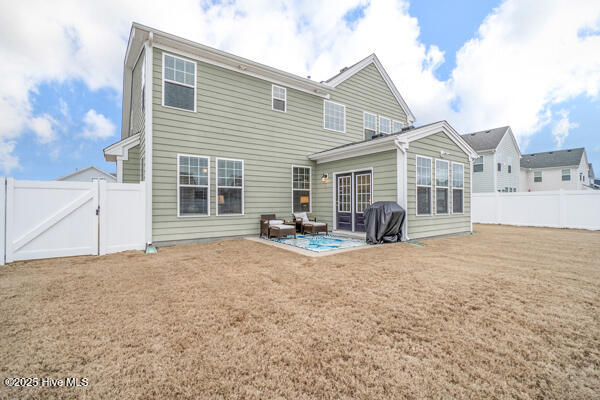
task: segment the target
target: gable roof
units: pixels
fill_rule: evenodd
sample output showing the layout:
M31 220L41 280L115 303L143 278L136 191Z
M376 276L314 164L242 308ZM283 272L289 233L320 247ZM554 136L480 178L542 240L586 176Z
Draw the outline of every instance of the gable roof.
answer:
M460 135L474 150L478 151L482 151L495 150L505 134L509 131L510 127L508 126L501 127Z
M96 167L92 165L91 164L90 166L80 169L55 179L57 181L61 181L89 170L93 170L99 173L100 174L112 179L116 180L116 175L111 173L109 173Z
M577 148L573 149L569 149L538 153L523 154L520 163L521 168L548 168L566 166L578 166L580 163L584 152L584 148Z
M445 133L463 152L473 159L477 157L477 153L468 145L447 121L440 121L433 123L417 127L411 127L405 128L400 132L394 134L382 135L377 136L372 139L349 143L316 153L311 154L307 157L318 162L326 162L389 150L398 147L407 148L410 142L434 134L441 132Z
M375 54L372 54L349 67L344 68L336 75L330 78L326 81L324 83L334 88L360 71L370 65L373 64L380 74L405 113L409 124L415 123L415 117L402 97L381 63Z

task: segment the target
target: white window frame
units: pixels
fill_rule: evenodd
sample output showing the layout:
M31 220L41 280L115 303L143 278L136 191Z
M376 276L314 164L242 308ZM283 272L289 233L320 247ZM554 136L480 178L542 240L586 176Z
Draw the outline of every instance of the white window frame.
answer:
M543 181L543 175L542 171L534 171L533 176L533 183L542 183ZM538 173L539 172L540 177L539 175L540 180L539 182L535 180L536 178L536 173Z
M177 171L176 169L177 176L177 218L199 218L210 217L211 213L210 212L211 207L210 200L210 178L211 168L210 157L201 155L187 154L177 153ZM208 177L207 185L188 185L190 184L182 185L180 183L180 159L182 156L187 157L204 158L208 160L208 173L207 171ZM191 214L181 215L180 210L180 187L207 187L207 214Z
M323 129L330 131L341 133L345 133L346 131L346 106L343 104L334 102L330 100L324 100L323 103ZM342 131L341 131L334 129L326 128L325 125L326 120L325 113L325 105L326 103L330 103L344 107L343 108L343 116L344 114L343 124L344 126Z
M365 132L367 128L366 127L366 116L367 114L371 116L375 117L375 126L374 135L376 135L378 131L378 118L377 114L365 111L363 111L363 135L365 140L366 138L366 134Z
M446 215L450 214L450 164L448 160L434 159L435 171L435 198L433 202L435 207L435 215ZM443 213L437 211L437 191L438 187L447 190L446 202L447 204L447 212ZM437 181L438 172L437 169L437 164L438 162L446 164L447 170L447 182L446 186L438 186ZM464 175L464 170L463 173ZM432 182L433 184L433 179ZM463 184L464 186L464 181Z
M215 157L215 170L216 168L215 177L215 215L218 216L228 217L229 216L241 216L245 215L245 165L244 160L240 159L225 158L221 157ZM240 186L219 186L218 180L219 176L219 160L228 161L237 161L241 162L242 166L242 182L241 191L242 189L241 198L241 213L231 214L219 214L218 199L219 192L219 188L227 188L240 189Z
M140 157L140 182L146 181L145 180L145 156L141 156L143 157ZM179 175L179 170L178 172L178 177Z
M273 111L286 113L287 111L287 88L277 85L272 84L271 99L271 103L272 109ZM279 110L274 108L273 104L273 100L276 99L284 101L284 110ZM275 87L276 88L285 90L284 91L284 97L283 99L275 97L274 92Z
M571 169L569 168L563 168L565 169L561 169L561 182L563 181L568 182L566 181L571 181ZM568 171L568 173L569 179L567 180L563 179L563 178L568 175L564 174L564 171Z
M379 133L386 134L391 134L392 132L392 119L383 116L379 116ZM381 130L382 122L381 124L382 119L385 120L389 121L389 125L390 129L389 132L384 132Z
M433 204L433 196L434 198L433 189L434 185L433 184L433 173L434 167L433 158L425 156L417 155L415 157L415 216L432 216L434 211ZM420 214L418 211L418 187L430 187L430 213L426 214ZM420 158L426 159L430 160L430 166L431 164L430 173L430 185L422 185L418 184L418 159Z
M452 206L451 213L453 214L460 215L464 214L464 209L465 189L465 164L456 162L452 162L452 171L451 175L452 181ZM462 181L462 187L460 188L454 188L453 174L455 165L461 165L463 170ZM454 200L453 191L455 190L462 190L462 194L461 199L462 202L461 207L462 212L454 212Z
M396 120L392 120L391 127L391 132L392 134L401 132L404 127L404 123L400 121ZM399 131L398 132L394 132L394 124L400 124L401 127Z
M309 168L309 190L308 188L309 196L309 209L308 213L312 213L312 167L303 165L292 165L291 172L291 186L292 190L291 207L292 213L294 213L294 191L308 191L305 189L294 189L294 168Z
M356 178L360 176L369 176L370 178L369 186L370 190L370 198L369 207L373 202L373 173L371 169L369 172L353 173L352 186L352 192L354 196L354 211L353 215L356 214L364 214L364 209L362 213L357 210L358 204L357 179ZM354 215L353 220L354 222Z
M192 60L177 56L171 53L163 52L162 55L162 106L168 108L187 112L191 112L195 113L197 110L197 83L198 79L197 72L197 62ZM187 62L194 63L194 85L190 85L186 84L176 81L165 78L165 57L168 56ZM193 98L194 100L194 110L189 110L181 108L165 105L165 82L166 82L191 88L193 88L194 92Z
M480 171L471 171L474 173L479 172L483 172L485 171L484 162L484 156L480 156L474 160L473 163L473 167L474 169L475 165L482 165L482 170ZM481 162L479 163L476 161L481 160Z

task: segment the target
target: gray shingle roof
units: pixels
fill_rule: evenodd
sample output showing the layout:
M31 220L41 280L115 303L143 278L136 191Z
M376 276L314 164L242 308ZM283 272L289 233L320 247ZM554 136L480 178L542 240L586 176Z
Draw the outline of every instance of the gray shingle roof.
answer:
M465 134L460 135L475 151L479 151L494 150L498 145L509 127L506 126Z
M579 165L585 148L576 148L574 149L569 149L546 152L526 154L522 155L520 162L521 168L546 168Z

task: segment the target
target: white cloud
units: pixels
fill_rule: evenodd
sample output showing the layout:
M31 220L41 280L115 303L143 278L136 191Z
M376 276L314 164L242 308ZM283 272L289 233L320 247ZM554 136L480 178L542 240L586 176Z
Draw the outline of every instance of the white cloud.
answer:
M91 4L75 0L52 1L33 0L26 2L4 2L0 16L0 46L5 62L0 64L0 76L8 77L0 87L0 142L12 142L33 125L30 121L43 116L33 115L30 96L41 83L80 80L90 89L108 88L118 95L121 91L123 58L132 20L136 21L300 75L322 80L373 52L377 54L421 124L446 118L463 131L510 124L523 143L533 133L552 121L551 110L555 105L582 94L597 98L600 86L600 35L589 34L600 29L600 1L547 0L542 8L535 0L507 0L486 18L479 30L478 36L465 44L457 56L457 66L448 82L437 79L433 73L444 61L444 54L437 46L426 46L419 39L419 21L409 15L407 1L382 0L378 1L350 0L332 2L306 1L233 0L217 4L187 0L165 3L132 0L127 2L112 0ZM357 6L365 7L364 17L349 27L342 17ZM107 131L85 128L89 135ZM458 113L451 108L453 102L461 105ZM69 110L61 105L60 111Z
M29 126L36 135L39 142L45 144L53 141L58 137L54 128L56 124L56 120L47 114L43 114L43 115L29 119Z
M90 109L85 115L84 120L84 129L82 135L86 138L95 140L98 139L102 139L110 137L114 134L115 130L115 125L107 118L104 115L97 113L94 109Z
M579 125L578 123L570 122L569 117L569 113L566 109L561 109L558 113L561 117L554 125L552 129L552 133L557 146L557 148L561 148L565 140L569 134L571 129L576 129Z
M15 169L19 168L19 158L13 154L15 147L16 143L13 141L0 141L0 168L7 174L11 171Z

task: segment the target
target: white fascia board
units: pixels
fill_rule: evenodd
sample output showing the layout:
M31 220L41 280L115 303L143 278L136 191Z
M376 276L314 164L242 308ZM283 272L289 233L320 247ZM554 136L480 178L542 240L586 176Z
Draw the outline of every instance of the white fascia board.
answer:
M409 142L443 131L463 152L473 159L477 158L478 154L468 144L454 129L447 121L441 121L436 123L432 124L410 131L404 136L406 141Z
M372 54L332 79L326 84L334 88L360 71L372 63L381 74L384 80L396 99L407 116L408 123L409 125L415 122L416 118L409 108L407 104L402 97L381 63L375 54Z
M124 160L128 160L128 150L133 147L134 147L140 143L141 132L111 145L104 149L104 155L106 161L117 161L117 158Z
M132 23L135 28L149 33L153 33L153 39L154 47L168 51L172 51L187 57L241 73L259 78L273 83L292 88L321 97L329 98L331 90L330 86L253 61L167 33L136 23Z
M115 176L92 165L89 166L81 169L80 169L55 179L56 181L60 181L79 174L88 170L92 169L102 174L107 177L112 178L110 179L115 179Z

